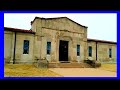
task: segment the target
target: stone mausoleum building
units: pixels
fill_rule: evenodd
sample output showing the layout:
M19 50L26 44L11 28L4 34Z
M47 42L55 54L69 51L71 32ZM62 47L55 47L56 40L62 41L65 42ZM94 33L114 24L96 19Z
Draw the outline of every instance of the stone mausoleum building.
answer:
M74 21L66 17L50 18L45 18L35 17L35 18L31 23L31 29L29 30L27 30L12 28L5 27L4 30L4 59L5 63L34 63L36 59L44 59L46 58L48 60L49 64L56 63L66 62L73 63L83 63L83 61L87 59L101 61L101 62L108 61L116 61L116 42L99 40L93 39L88 39L87 36L87 27L77 23Z

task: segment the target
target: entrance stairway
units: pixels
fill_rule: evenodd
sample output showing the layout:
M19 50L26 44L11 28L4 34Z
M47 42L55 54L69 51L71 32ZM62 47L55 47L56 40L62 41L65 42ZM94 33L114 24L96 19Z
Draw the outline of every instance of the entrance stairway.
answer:
M51 68L92 68L92 66L86 63L80 62L82 63L49 63L48 67Z

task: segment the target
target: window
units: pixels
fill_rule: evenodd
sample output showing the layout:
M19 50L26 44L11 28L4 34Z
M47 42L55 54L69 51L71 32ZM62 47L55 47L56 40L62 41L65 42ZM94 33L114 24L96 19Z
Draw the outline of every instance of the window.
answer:
M89 46L89 52L88 52L90 57L92 57L92 48L93 47Z
M50 55L51 47L51 42L47 42L47 54Z
M80 56L80 45L77 45L77 56Z
M23 50L23 54L29 54L29 40L24 40Z
M112 58L112 50L113 49L109 48L109 58Z

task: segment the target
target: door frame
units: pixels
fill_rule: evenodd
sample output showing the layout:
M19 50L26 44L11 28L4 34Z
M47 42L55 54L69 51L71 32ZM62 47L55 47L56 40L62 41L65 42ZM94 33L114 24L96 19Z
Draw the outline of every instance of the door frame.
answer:
M69 49L69 41L65 40L59 40L59 57L59 62L68 62L69 61L68 58L69 54L68 56L69 52L68 53ZM60 48L61 42L67 42L67 57L62 60L60 60L61 59L60 56L61 56L60 52ZM67 60L64 60L65 59Z

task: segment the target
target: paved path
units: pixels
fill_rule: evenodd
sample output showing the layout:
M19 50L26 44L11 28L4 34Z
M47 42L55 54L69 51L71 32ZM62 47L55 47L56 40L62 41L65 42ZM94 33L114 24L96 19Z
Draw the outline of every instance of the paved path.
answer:
M50 68L50 70L59 74L65 77L116 77L117 73L116 75L116 72L112 72L104 70L97 69L93 68Z

